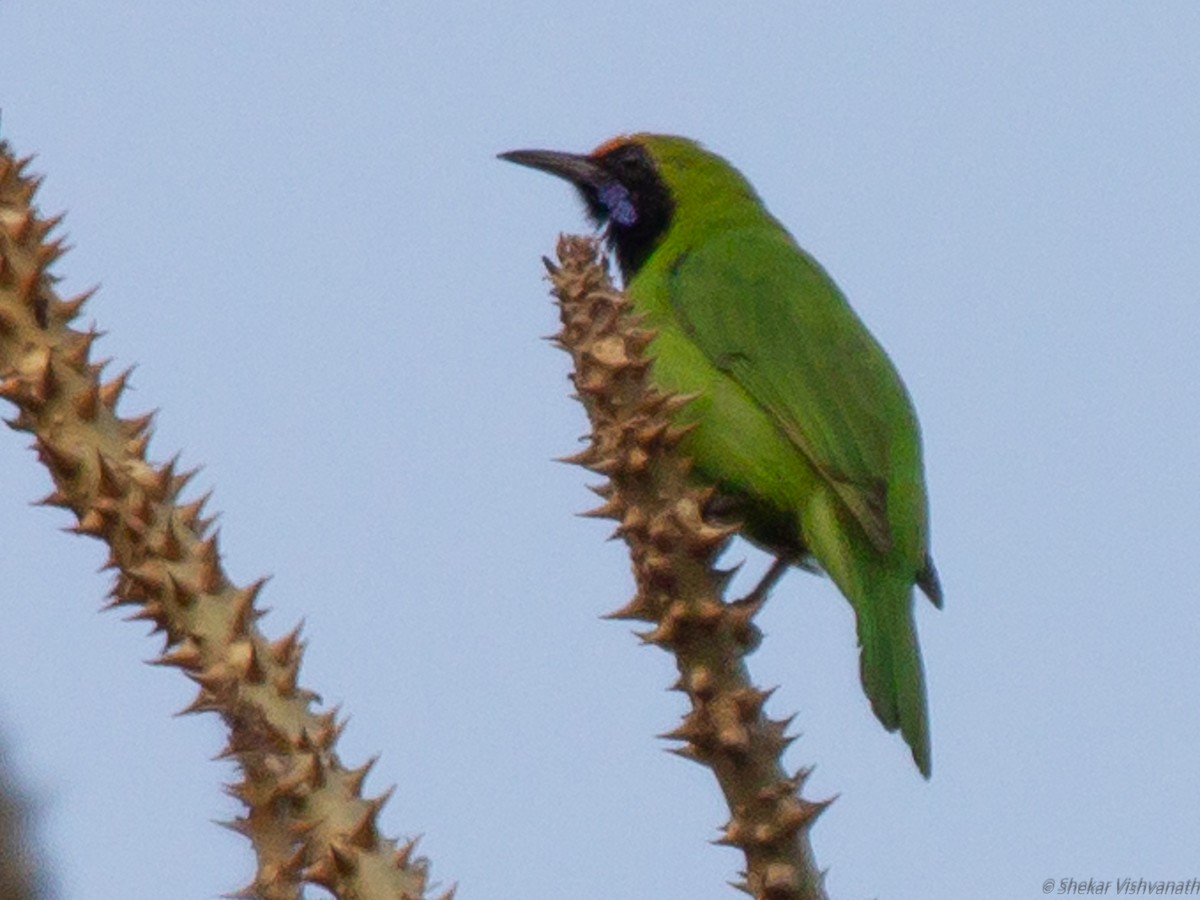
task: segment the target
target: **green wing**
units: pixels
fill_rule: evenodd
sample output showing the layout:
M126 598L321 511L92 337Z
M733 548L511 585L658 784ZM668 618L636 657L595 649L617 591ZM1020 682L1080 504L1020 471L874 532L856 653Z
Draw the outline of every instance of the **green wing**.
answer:
M899 542L910 553L924 554L924 504L915 419L906 393L887 355L867 331L829 276L780 229L772 226L747 227L708 238L676 260L667 279L670 302L680 324L710 361L742 386L824 478L859 523L874 547L885 556ZM896 479L915 482L914 510L888 510L889 486Z
M814 494L797 513L812 551L856 610L862 684L875 712L886 728L901 731L922 774L930 776L930 750L923 670L912 612L912 587L914 580L939 607L942 597L927 547L926 507L917 424L909 398L890 360L859 320L829 276L771 220L695 241L668 264L667 296L677 324L715 367L739 385L831 489ZM850 525L850 518L861 526L861 536Z

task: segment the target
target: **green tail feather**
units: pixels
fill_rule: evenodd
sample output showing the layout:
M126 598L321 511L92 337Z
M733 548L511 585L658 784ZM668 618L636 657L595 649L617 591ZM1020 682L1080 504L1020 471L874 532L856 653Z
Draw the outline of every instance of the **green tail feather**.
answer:
M893 554L884 557L840 523L835 502L813 502L804 516L804 532L814 554L856 612L858 638L861 649L860 672L864 690L878 719L889 732L898 730L911 749L914 761L924 777L931 777L931 757L923 666L913 618L913 586L917 576Z
M931 773L931 759L923 668L912 615L912 589L910 584L896 584L894 577L891 584L883 583L861 603L855 603L861 649L860 671L865 691L878 718L889 731L899 730L911 749L914 761L924 777L929 778Z

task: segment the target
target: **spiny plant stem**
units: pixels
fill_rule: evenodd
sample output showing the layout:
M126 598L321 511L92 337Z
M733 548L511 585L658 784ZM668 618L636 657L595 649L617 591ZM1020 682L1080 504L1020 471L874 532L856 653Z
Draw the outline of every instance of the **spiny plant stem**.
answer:
M673 654L681 677L674 687L686 694L692 707L679 726L664 736L683 743L673 752L709 767L715 776L732 814L718 842L742 849L746 864L742 889L762 900L814 900L825 897L822 875L815 866L808 831L828 802L809 802L798 794L809 770L787 775L780 758L792 739L785 733L790 720L769 719L762 709L771 692L754 687L743 660L762 637L753 619L766 598L761 595L727 603L723 595L729 575L715 568L716 558L737 528L707 520L704 512L714 490L692 483L689 460L676 449L688 430L673 423L673 413L692 399L658 391L650 377L652 361L644 352L655 333L641 326L625 297L614 289L594 239L564 236L557 247L558 266L546 260L564 326L554 339L574 360L573 384L593 426L588 449L568 459L608 478L596 491L605 501L588 515L617 520L616 532L629 546L636 586L635 597L611 617L649 622L653 627L639 636Z
M10 426L33 435L39 458L51 474L55 489L41 502L68 510L77 518L73 531L103 540L109 548L107 567L116 571L110 606L131 606L133 618L148 621L164 635L165 648L155 662L180 669L200 688L186 712L217 712L229 729L224 755L238 763L242 778L227 789L247 807L244 815L227 824L251 840L258 860L255 879L238 895L275 900L298 900L305 882L322 886L339 898L425 898L427 862L379 832L376 817L388 795L364 799L361 788L372 763L347 770L334 751L342 726L335 711L315 711L316 694L298 684L303 645L296 630L272 642L258 629L260 582L238 587L221 567L217 536L203 512L205 497L185 503L180 497L193 473L147 460L152 415L123 419L116 410L128 373L102 382L103 364L90 360L97 331L71 329L87 295L63 301L56 296L49 267L63 252L62 242L48 240L57 220L40 219L33 204L38 182L0 141L0 395L17 407Z

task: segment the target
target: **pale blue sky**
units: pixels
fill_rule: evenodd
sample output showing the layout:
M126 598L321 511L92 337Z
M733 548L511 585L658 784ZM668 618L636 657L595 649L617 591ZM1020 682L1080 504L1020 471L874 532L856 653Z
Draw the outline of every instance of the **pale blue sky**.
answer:
M424 833L435 879L460 882L460 898L731 898L739 854L709 845L725 815L708 772L664 753L652 735L672 728L683 708L667 656L597 617L629 596L628 563L604 524L572 515L593 503L586 472L549 461L574 449L585 417L567 395L567 359L538 338L556 328L539 261L559 232L585 228L579 206L562 183L493 160L495 152L529 145L584 151L617 132L648 129L692 135L735 161L778 215L833 274L902 370L924 423L935 553L948 595L944 612L918 607L933 712L934 780L920 780L901 742L878 727L859 688L851 612L829 584L798 572L784 580L761 620L768 637L749 663L760 683L781 685L769 710L798 716L790 765L814 765L813 796L841 795L813 832L834 898L1038 898L1045 878L1200 877L1197 564L1200 495L1200 5L1189 2L819 3L295 3L2 0L0 10L2 132L47 175L42 209L65 210L73 251L58 265L67 291L103 282L88 312L108 334L99 350L137 368L125 409L162 408L153 452L204 466L200 487L215 487L228 569L242 581L273 572L264 627L274 635L307 620L306 682L353 717L341 747L349 763L382 751L373 786L400 785L383 818L391 834ZM159 647L140 627L96 612L107 587L100 546L60 533L65 514L25 505L47 491L47 477L15 433L0 441L0 565L6 626L0 630L0 718L15 761L43 805L43 832L63 898L216 897L250 877L249 846L209 821L234 815L216 720L170 718L192 695L179 674L142 665Z

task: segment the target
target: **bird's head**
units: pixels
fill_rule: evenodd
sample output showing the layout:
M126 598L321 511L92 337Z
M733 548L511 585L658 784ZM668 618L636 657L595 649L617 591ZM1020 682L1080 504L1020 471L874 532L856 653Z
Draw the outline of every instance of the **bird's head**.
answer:
M675 207L675 201L652 150L653 136L638 135L618 137L606 142L588 155L546 150L517 150L500 154L499 158L561 177L575 186L583 199L589 216L598 227L606 225L606 239L615 252L626 279L638 270L669 228Z

